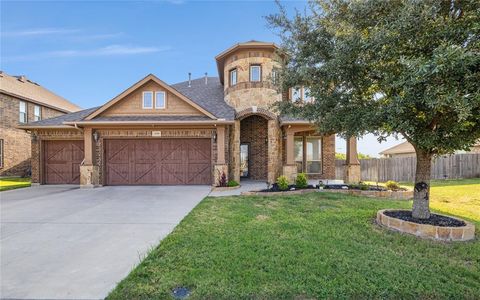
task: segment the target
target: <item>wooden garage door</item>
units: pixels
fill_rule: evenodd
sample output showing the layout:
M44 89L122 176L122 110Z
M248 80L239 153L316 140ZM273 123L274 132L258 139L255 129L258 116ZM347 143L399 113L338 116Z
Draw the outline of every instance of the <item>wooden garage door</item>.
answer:
M80 164L84 158L84 141L44 141L44 180L46 184L78 184L80 180Z
M154 185L158 184L171 185L198 184L211 184L211 144L210 139L145 139L143 140L107 140L105 148L106 172L106 184L111 185Z

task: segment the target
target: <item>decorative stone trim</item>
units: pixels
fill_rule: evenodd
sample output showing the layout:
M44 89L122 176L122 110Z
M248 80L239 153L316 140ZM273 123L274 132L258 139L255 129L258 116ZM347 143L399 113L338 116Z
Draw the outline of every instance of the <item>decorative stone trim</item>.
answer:
M379 225L384 226L392 230L410 234L422 238L431 239L439 241L466 241L474 239L475 231L475 226L471 223L461 219L448 216L448 217L462 221L466 223L466 225L461 227L444 227L425 224L420 224L391 217L385 215L386 210L378 210L376 220Z
M380 191L358 190L351 190L329 189L325 189L321 191L328 192L342 193L346 194L360 196L376 198L387 198L397 200L409 200L413 199L413 190L401 191Z
M258 107L251 107L244 109L236 113L235 118L235 119L240 120L245 118L251 115L259 115L266 118L270 120L276 120L277 118L276 114L264 108Z
M267 81L262 81L254 82L246 81L244 82L239 82L233 86L230 86L225 89L225 95L227 95L232 92L241 90L259 88L265 88L277 91L277 88L271 82Z
M273 196L292 195L303 194L316 192L320 191L317 189L306 189L302 190L287 191L273 192L268 192L256 191L252 191L242 192L241 195L254 195L269 196Z

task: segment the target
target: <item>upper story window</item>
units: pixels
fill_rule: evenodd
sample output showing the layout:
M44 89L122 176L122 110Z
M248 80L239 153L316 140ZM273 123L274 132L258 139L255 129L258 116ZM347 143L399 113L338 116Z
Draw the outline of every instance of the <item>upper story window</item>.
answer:
M27 106L26 102L22 101L19 101L19 122L22 123L26 123L27 121Z
M278 73L276 68L273 68L272 71L271 75L272 79L272 82L275 86L278 82Z
M233 86L237 84L237 70L236 68L231 70L230 69L229 76L229 80L230 78L229 82L230 86Z
M142 95L143 95L143 100L142 107L145 109L153 109L153 92L149 91L144 91Z
M39 105L35 105L34 108L34 121L40 121L41 119L41 107Z
M300 101L302 98L302 88L296 87L294 88L292 88L292 93L291 97L292 101Z
M312 98L310 88L304 87L303 90L303 101L306 102L313 102L313 96Z
M163 91L157 91L155 94L155 108L163 109L166 108L166 93Z
M314 101L314 99L311 95L311 93L310 88L306 87L295 87L291 89L291 100L294 101L298 101L302 102L309 103Z
M261 65L251 65L250 68L250 81L253 82L257 82L261 81Z

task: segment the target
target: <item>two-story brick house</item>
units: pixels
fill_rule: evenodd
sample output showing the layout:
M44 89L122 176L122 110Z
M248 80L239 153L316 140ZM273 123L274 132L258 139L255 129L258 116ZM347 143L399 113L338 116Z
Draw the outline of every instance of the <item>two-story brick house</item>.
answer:
M23 176L28 174L30 169L30 159L31 153L30 134L24 130L18 129L16 126L55 117L80 110L78 106L57 95L23 76L11 76L1 71L0 72L0 176Z
M237 44L216 56L219 77L205 77L169 85L150 74L102 106L47 120L31 123L21 127L33 131L32 146L32 182L41 184L64 183L79 183L83 185L178 184L217 184L222 173L237 181L246 178L274 182L279 175L284 174L293 180L297 172L306 172L310 178L335 178L335 135L323 136L316 134L313 126L306 121L277 115L271 108L271 104L277 101L310 101L304 88L293 89L288 93L279 93L270 80L278 62L276 55L277 46L272 43L251 41ZM348 145L355 146L353 141Z

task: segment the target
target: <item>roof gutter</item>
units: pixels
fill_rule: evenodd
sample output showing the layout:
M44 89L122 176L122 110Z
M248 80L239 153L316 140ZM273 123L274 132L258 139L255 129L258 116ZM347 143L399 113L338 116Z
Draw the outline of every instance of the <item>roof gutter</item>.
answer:
M227 124L234 124L234 121L222 120L208 120L206 121L89 121L67 122L63 122L63 124L68 125L72 125L76 126L81 125L186 125L184 124L193 125L204 125Z

